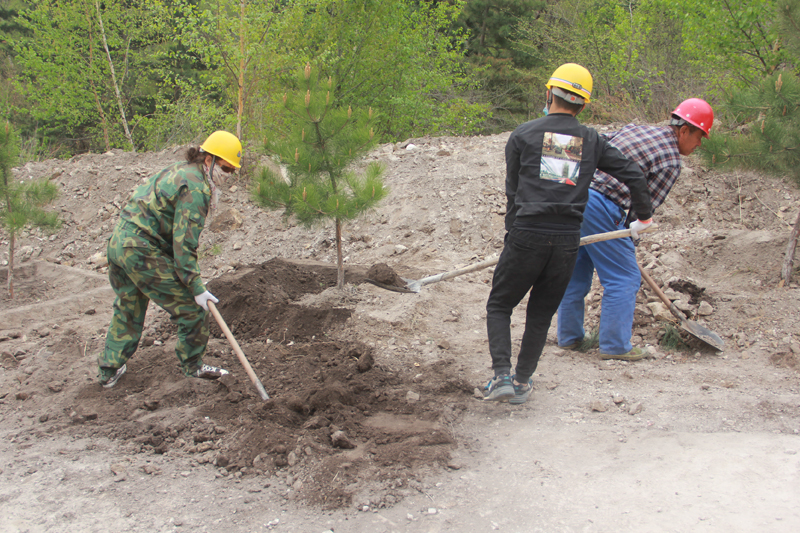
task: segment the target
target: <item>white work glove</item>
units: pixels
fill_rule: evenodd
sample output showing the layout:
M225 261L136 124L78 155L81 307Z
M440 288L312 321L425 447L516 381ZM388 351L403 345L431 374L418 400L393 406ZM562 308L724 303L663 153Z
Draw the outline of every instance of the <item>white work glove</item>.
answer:
M209 300L215 303L218 303L218 299L212 294L207 290L200 294L195 296L194 298L197 304L202 307L205 311L209 311L208 304Z
M631 238L634 240L634 243L638 242L639 238L640 238L638 234L641 231L651 226L653 222L652 216L650 219L644 221L636 220L630 223Z

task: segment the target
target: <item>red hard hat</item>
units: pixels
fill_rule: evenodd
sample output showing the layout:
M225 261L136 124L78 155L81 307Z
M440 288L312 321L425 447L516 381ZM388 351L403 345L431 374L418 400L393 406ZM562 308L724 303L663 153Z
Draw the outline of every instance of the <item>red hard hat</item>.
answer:
M711 128L713 124L714 116L713 110L709 104L703 100L698 98L691 98L684 101L677 106L673 112L673 114L685 120L691 124L699 128L704 132L704 136L708 137Z

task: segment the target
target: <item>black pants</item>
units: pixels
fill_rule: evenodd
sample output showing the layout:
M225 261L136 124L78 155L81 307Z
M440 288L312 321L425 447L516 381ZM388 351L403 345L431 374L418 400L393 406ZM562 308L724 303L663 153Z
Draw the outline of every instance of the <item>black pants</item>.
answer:
M530 290L530 295L527 307L525 331L523 335L515 373L517 382L525 383L534 374L545 343L548 330L569 282L576 260L580 243L580 233L553 235L524 230L512 229L507 236L505 245L494 272L492 288L487 304L487 328L492 365L495 375L511 374L511 344L510 321L513 310Z

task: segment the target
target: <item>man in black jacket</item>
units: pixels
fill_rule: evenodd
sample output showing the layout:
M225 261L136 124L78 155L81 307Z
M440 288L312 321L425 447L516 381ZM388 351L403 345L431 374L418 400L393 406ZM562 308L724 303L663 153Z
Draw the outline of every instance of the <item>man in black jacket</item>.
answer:
M589 185L596 169L601 169L626 185L631 193L631 207L639 218L631 226L632 237L652 223L650 198L645 177L637 164L627 159L593 129L581 125L576 117L591 99L592 75L582 66L569 63L558 68L547 83L545 117L522 124L510 136L506 146L506 193L508 202L505 225L507 231L504 248L494 272L492 288L487 304L487 329L494 376L484 388L484 400L520 404L526 401L532 388L531 377L536 369L550 324L570 280L580 244L580 228L588 196ZM530 290L527 308L526 323L514 375L511 375L511 345L510 320L512 312Z

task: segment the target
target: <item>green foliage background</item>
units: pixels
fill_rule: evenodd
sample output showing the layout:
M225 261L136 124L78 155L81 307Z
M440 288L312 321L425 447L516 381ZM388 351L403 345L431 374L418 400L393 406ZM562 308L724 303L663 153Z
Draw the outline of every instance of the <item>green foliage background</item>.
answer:
M541 116L546 78L560 64L573 61L585 65L594 74L594 94L583 121L664 120L677 103L688 97L702 97L714 104L721 125L741 127L744 114L723 112L733 95L781 72L785 83L799 74L800 46L791 36L800 34L796 22L797 0L450 0L109 0L0 0L0 112L21 132L23 160L127 147L109 67L114 64L123 104L137 149L156 150L179 143L196 142L215 129L240 130L247 145L260 146L281 124L282 94L295 88L292 70L309 61L337 81L337 92L355 108L371 107L382 116L381 141L399 140L422 135L490 133L509 130L524 121ZM102 11L111 60L105 54L95 12Z

